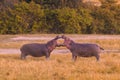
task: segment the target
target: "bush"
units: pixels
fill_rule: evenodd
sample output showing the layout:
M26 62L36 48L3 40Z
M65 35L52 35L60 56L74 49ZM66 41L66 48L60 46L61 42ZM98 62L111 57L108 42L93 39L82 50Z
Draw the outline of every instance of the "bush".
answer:
M6 1L1 0L3 1L0 1L0 34L12 34L31 33L68 33L73 34L71 33L82 34L120 34L120 5L116 5L116 4L115 0L101 0L102 2L102 6L98 7L95 7L90 5L82 4L80 0L75 1L71 0L66 1L58 0L55 1L51 0L18 0L10 2L9 0L4 0Z

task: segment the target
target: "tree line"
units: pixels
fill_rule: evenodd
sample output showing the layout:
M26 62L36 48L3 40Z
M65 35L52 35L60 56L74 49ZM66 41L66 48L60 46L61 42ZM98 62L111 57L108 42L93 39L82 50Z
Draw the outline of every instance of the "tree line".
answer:
M115 0L101 0L102 4L101 6L96 6L89 4L82 3L82 0L1 0L0 3L0 34L17 34L36 33L58 33L56 34L64 33L73 34L71 33L80 34L120 34L120 5L117 5Z

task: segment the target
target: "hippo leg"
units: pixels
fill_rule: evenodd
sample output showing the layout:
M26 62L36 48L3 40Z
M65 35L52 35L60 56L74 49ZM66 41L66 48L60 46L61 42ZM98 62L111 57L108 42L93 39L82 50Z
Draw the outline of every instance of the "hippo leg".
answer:
M77 57L78 56L72 55L72 60L75 61L76 61Z
M50 59L49 56L46 56L46 60L49 60Z
M21 59L26 59L26 55L23 53L21 53Z
M98 53L96 56L95 54L95 56L97 60L98 62L100 57Z
M47 57L46 56L46 60L49 60L51 58Z
M49 60L50 58L49 59L50 55L48 52L46 55L46 60Z

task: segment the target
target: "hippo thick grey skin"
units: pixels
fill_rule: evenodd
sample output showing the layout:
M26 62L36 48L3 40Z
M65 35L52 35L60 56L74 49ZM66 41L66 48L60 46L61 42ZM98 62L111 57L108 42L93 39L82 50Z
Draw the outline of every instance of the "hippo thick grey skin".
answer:
M72 57L73 61L76 61L78 55L79 56L84 57L88 57L95 56L97 60L98 61L99 61L100 55L99 55L102 49L103 51L104 49L100 47L96 44L85 43L83 44L79 43L75 43L74 41L67 37L63 35L62 37L64 40L64 41L63 45L60 46L66 46L72 53Z
M61 37L57 36L55 38L49 41L45 44L33 43L29 44L25 44L20 48L21 54L21 59L26 59L26 56L29 55L30 55L34 57L40 57L45 56L47 60L48 58L49 60L50 54L53 50L54 49L58 46L57 42L57 38L58 39Z

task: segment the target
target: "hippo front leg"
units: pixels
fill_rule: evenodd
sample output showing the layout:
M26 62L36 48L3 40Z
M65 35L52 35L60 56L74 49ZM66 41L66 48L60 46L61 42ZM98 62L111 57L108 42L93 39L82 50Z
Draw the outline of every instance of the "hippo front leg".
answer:
M75 61L76 61L77 57L78 56L72 55L72 60Z
M46 60L50 60L50 58L48 57L46 57Z
M50 53L46 53L46 60L49 60L50 58Z

